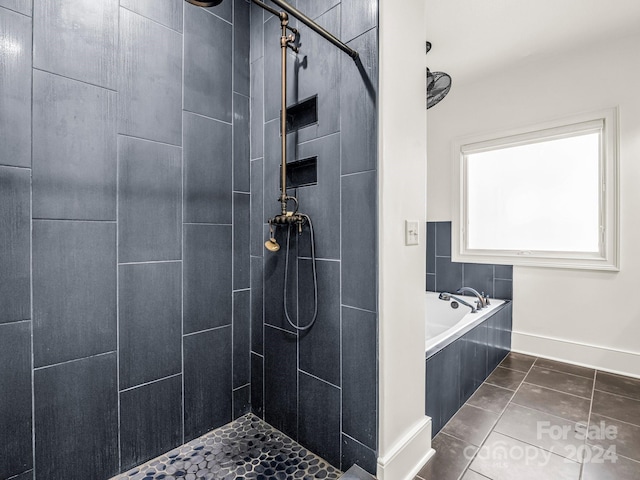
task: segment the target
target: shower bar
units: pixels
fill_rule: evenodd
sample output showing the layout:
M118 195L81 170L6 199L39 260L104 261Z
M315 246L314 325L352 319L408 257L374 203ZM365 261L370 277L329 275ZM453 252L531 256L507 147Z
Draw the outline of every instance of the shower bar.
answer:
M352 49L328 31L319 25L307 16L294 7L282 0L270 0L285 11L296 18L334 45L349 55L352 59L356 60L359 56L358 52ZM279 13L259 0L252 0L256 3L263 3L264 8L279 17Z

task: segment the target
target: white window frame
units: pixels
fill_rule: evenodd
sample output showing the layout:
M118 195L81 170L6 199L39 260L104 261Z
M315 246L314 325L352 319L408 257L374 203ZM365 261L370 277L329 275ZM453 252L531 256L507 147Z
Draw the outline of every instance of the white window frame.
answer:
M458 262L498 264L543 267L598 270L619 271L619 205L618 108L611 108L543 123L528 127L491 134L478 135L456 139L453 143L452 202L453 207L452 232L452 260ZM467 219L467 155L500 148L511 147L541 141L573 136L577 133L587 133L596 131L601 132L600 173L601 188L599 217L601 225L600 251L596 253L469 249L467 241L466 231Z

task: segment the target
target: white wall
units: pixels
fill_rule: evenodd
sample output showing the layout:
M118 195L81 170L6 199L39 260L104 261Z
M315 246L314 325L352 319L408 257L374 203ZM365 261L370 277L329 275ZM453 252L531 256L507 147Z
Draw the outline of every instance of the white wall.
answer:
M426 217L426 119L425 96L425 2L421 0L380 0L379 171L379 238L380 384L379 453L377 477L381 480L410 480L432 452L430 447L431 425L425 414L425 367L424 334L425 259L424 228ZM422 225L420 246L404 246L404 219L416 220Z
M579 51L567 52L551 57L529 59L527 64L459 85L454 77L452 91L439 105L429 110L428 147L428 221L451 220L451 140L456 137L528 125L587 111L619 105L620 121L621 272L617 273L519 267L514 267L514 349L539 355L633 375L640 376L640 214L640 63L639 58L640 36L639 32L636 36L614 39L600 45L582 45Z

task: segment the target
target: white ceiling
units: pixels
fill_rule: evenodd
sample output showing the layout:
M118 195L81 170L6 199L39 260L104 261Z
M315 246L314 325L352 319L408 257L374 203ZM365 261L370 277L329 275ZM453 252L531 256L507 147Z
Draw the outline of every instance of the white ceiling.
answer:
M444 71L452 76L453 84L466 82L477 76L506 68L515 63L524 62L534 57L578 49L588 49L590 45L610 39L640 33L640 0L427 0L427 39L434 45L427 57L427 64L432 71ZM640 61L640 46L637 60Z

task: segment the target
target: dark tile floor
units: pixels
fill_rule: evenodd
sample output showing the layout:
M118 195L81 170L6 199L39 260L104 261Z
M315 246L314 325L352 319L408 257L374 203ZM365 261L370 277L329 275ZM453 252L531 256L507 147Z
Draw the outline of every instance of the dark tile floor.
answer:
M526 355L511 353L432 441L435 455L413 480L640 480L640 380Z
M211 432L146 463L112 479L113 480L192 480L201 479L208 480L219 479L230 480L234 479L279 480L297 479L304 480L314 480L318 479L335 480L341 476L341 472L288 437L253 415L248 414L235 421Z

